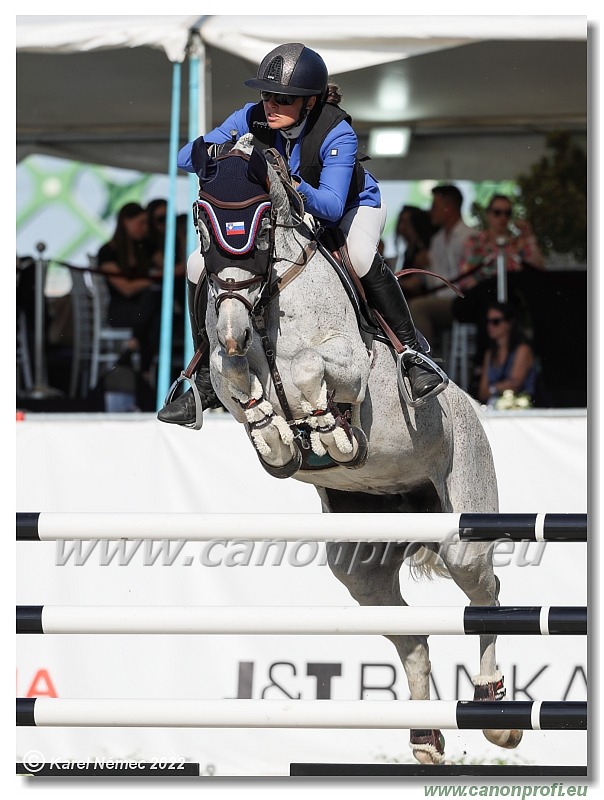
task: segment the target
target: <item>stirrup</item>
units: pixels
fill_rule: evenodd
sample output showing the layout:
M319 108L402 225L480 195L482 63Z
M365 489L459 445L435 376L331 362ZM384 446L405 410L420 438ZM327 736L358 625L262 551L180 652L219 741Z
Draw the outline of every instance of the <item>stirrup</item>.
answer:
M180 426L194 430L201 430L203 423L203 407L200 395L194 379L187 376L183 370L175 381L171 385L164 401L164 407L172 401L177 388L184 381L188 381L193 392L195 404L195 422L191 424L183 424Z
M448 386L449 379L445 372L428 356L424 353L406 346L406 349L401 353L397 353L397 377L399 388L407 404L411 407L416 408L425 404L426 402L440 393ZM405 380L407 369L405 361L413 360L416 365L425 364L441 378L441 383L425 395L418 398L413 398L410 387L406 384L409 379Z

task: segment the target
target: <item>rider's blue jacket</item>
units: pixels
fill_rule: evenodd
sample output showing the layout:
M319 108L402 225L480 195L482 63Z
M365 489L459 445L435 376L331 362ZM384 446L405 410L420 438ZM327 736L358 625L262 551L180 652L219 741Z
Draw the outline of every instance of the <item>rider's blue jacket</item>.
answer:
M274 136L274 146L287 160L291 174L299 180L298 192L305 197L305 209L322 222L335 226L349 209L360 206L381 207L381 197L378 183L370 173L365 170L364 187L356 194L349 196L349 190L355 167L357 152L357 137L350 124L343 119L327 133L320 146L320 154L322 165L318 188L299 178L301 147L304 136L304 128L289 153L291 142L282 135ZM249 103L229 116L221 125L203 136L205 142L220 144L231 141L234 130L237 138L251 131L251 115L257 104ZM191 161L192 141L181 149L178 155L178 168L188 172L194 172Z

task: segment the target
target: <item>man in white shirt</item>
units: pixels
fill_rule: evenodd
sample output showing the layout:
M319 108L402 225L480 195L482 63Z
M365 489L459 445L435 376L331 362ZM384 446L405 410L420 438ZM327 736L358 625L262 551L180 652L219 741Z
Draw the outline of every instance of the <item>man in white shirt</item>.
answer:
M465 224L461 216L463 197L461 192L454 184L438 185L432 189L433 199L430 214L432 223L440 228L431 240L429 252L429 262L425 268L450 280L458 276L464 250L464 244L469 235L474 232L472 228ZM445 284L433 277L427 276L427 284L430 289L435 289L430 294L410 300L409 307L417 329L433 344L435 333L450 329L453 321L451 310L456 295Z

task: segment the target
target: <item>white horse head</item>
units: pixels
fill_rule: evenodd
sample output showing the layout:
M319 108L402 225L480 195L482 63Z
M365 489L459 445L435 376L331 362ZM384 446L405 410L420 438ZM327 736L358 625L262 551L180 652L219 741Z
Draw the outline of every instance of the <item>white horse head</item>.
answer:
M218 319L216 331L221 345L228 356L240 356L246 353L252 341L250 315L270 278L272 251L276 225L289 227L292 223L290 206L286 192L280 179L261 151L253 147L251 134L246 134L224 155L212 157L206 144L199 140L194 145L192 160L200 181L200 194L197 223L204 260ZM234 193L240 199L234 200Z

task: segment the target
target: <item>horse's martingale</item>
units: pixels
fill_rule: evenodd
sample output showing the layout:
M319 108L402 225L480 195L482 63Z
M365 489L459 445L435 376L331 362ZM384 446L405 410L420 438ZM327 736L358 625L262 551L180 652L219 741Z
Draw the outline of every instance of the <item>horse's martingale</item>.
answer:
M316 486L325 512L497 513L498 507L497 484L490 447L473 401L453 383L422 407L410 407L401 397L392 349L376 339L368 347L359 331L358 316L338 275L317 244L315 232L302 218L300 206L292 203L293 192L246 136L235 144L232 155L221 159L211 157L205 144L198 142L194 162L201 185L198 228L210 288L206 324L209 339L211 379L218 396L237 421L244 425L263 467L276 478L294 477ZM419 573L450 576L475 606L498 606L499 589L488 542L439 542L408 549L404 543L347 543L327 543L329 567L361 605L404 606L398 574L406 557L415 550ZM427 636L416 634L389 635L407 675L411 700L430 700L430 671ZM474 679L476 701L499 702L506 692L497 665L494 634L481 633L479 670ZM439 730L411 730L411 746L418 761L442 764L445 743ZM502 747L517 747L522 730L484 730L488 740ZM407 531L401 538L413 543L413 534ZM312 455L303 463L301 451L305 449ZM338 466L324 470L322 460ZM342 422L341 407L350 409Z

